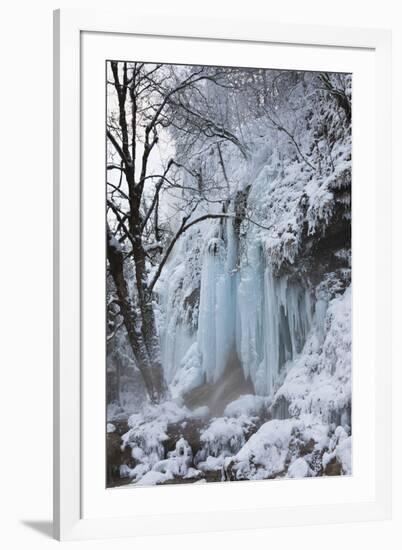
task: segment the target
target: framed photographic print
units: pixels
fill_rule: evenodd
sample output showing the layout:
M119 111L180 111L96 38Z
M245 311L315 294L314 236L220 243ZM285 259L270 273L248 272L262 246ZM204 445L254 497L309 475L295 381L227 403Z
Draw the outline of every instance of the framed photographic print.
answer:
M55 12L55 537L62 539L172 533L389 518L391 497L390 449L390 250L384 237L390 234L390 35L387 31L309 27L211 19L152 18L73 10Z

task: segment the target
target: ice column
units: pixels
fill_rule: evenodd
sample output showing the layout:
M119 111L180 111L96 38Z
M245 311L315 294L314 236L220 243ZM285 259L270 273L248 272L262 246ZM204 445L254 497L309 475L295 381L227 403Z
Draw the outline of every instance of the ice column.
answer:
M206 246L202 268L198 328L198 346L202 356L202 363L207 382L216 382L223 373L225 369L229 355L234 345L235 337L236 295L236 273L235 269L237 254L237 248L232 219L224 221L225 239L218 237L210 239Z
M301 352L312 321L312 309L309 293L299 285L289 282L287 277L275 277L258 241L248 242L247 261L241 265L237 304L238 310L238 326L237 330L238 352L245 375L250 376L257 394L271 395L280 376L282 366Z

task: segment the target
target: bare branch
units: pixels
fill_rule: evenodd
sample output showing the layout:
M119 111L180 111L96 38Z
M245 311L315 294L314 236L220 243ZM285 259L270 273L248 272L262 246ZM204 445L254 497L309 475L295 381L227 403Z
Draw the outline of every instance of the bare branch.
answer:
M285 128L279 123L275 121L271 115L268 112L266 108L264 108L264 111L267 117L271 123L277 130L285 133L289 138L295 147L301 158L313 171L316 171L316 169L307 159L302 152L300 148L300 147L292 134Z
M115 149L119 155L122 161L127 165L128 163L129 162L124 153L123 150L110 130L107 130L107 136L113 145ZM124 168L123 171L125 171Z
M144 218L140 231L142 233L153 211L158 200L160 190L163 184L166 180L166 176L174 162L172 159L170 159L164 173L160 178L156 185L154 194L152 202Z
M117 186L111 183L112 182L107 182L107 185L111 187L117 192L124 198L128 201L129 201L129 199L128 195Z
M107 204L112 210L116 217L123 232L127 238L130 242L133 248L135 247L135 241L134 239L125 225L124 222L123 218L120 213L116 206L111 201L107 200Z
M234 217L233 215L223 214L206 214L198 218L187 224L186 223L190 217L191 214L183 218L181 226L172 239L149 286L150 291L152 291L172 250L179 237L186 231L191 227L196 224L208 219L228 217Z

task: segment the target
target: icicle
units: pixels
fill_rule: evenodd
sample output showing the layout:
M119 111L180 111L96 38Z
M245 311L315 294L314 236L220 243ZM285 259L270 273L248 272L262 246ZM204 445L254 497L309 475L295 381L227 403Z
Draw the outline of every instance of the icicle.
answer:
M205 251L201 277L201 286L198 325L198 343L202 356L202 365L208 382L216 382L224 372L230 352L233 348L235 339L235 313L236 293L234 268L236 260L236 248L235 239L231 219L226 222L226 231L227 241L226 246L222 239L213 238L208 243Z
M237 341L237 351L245 376L250 377L255 387L258 376L259 368L262 357L262 346L264 341L263 334L263 294L264 290L263 279L263 274L261 262L261 251L259 245L251 243L247 250L247 259L243 261L240 270L239 282L237 292L237 318L238 318L236 339Z
M308 292L297 285L289 283L286 277L275 278L271 269L266 263L258 243L249 242L247 253L248 262L241 267L237 302L239 322L238 335L240 342L238 352L245 375L250 376L257 394L270 395L280 377L282 366L301 352L312 321L311 316L311 305Z
M202 266L200 300L198 326L198 343L199 349L202 355L202 365L208 382L213 380L216 367L216 284L218 276L221 272L222 267L220 257L221 240L214 238L207 245Z
M320 343L324 343L323 342L326 333L325 326L325 322L328 305L327 301L321 298L316 301L315 308L314 321L318 330L318 334L320 339Z

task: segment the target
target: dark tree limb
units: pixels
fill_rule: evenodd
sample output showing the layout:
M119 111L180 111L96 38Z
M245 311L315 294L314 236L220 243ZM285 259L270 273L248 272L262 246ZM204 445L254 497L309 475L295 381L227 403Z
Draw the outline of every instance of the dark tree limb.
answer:
M125 154L114 136L110 130L107 130L107 136L109 140L110 140L121 159L126 165L129 164L129 160L126 158ZM126 171L123 167L123 170L126 174Z
M107 200L107 205L111 208L117 219L119 223L119 228L121 228L126 237L129 241L133 248L136 246L135 240L127 228L125 224L122 216L117 208L111 201Z
M159 198L159 193L161 188L166 180L166 177L170 169L174 162L171 158L168 163L168 164L164 172L160 177L159 181L156 185L154 195L150 206L144 218L140 231L143 232L150 217L154 209Z
M149 286L149 290L152 291L161 273L164 266L172 251L175 244L180 236L191 227L196 224L208 219L220 218L225 217L236 217L228 214L220 213L222 214L206 214L194 220L187 224L188 219L191 217L191 214L183 218L180 228L172 239L164 255L152 280Z
M129 199L128 195L117 186L111 183L112 182L107 182L107 185L114 189L114 191L118 192L120 195L128 201L129 201Z

